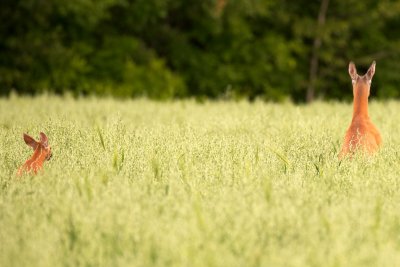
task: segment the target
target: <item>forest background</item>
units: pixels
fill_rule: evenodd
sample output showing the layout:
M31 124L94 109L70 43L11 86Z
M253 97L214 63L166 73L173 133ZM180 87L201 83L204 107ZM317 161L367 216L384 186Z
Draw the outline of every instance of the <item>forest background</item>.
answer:
M334 0L308 1L262 0L108 0L1 0L0 8L0 95L7 95L14 91L20 94L35 94L45 92L60 94L70 92L75 95L109 95L122 98L129 97L147 97L153 99L194 98L241 98L279 101L290 99L296 102L310 102L316 99L352 99L351 85L347 70L348 62L353 59L362 74L373 60L377 60L377 69L371 94L382 99L400 97L400 91L396 88L400 81L400 1L388 0Z

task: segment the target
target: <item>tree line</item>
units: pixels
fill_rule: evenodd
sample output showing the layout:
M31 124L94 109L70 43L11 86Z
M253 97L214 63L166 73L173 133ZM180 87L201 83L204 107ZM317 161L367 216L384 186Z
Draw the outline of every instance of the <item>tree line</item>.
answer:
M57 93L71 92L77 95L112 95L118 97L130 97L145 96L156 99L165 99L187 97L204 97L217 98L224 97L274 100L278 101L289 98L295 101L311 101L315 99L343 99L352 97L351 84L347 71L348 62L352 59L363 73L374 59L377 63L372 94L380 98L399 97L400 67L400 2L396 0L323 0L317 1L295 0L75 0L1 0L0 5L0 94L6 95L13 91L30 94L46 91Z

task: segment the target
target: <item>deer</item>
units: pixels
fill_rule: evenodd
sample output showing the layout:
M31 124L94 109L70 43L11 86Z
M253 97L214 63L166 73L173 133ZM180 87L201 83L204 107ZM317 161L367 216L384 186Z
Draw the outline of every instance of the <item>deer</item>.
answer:
M46 160L50 160L52 156L51 148L48 143L48 137L42 132L40 132L40 140L39 142L27 134L23 133L23 138L25 142L28 146L32 147L34 151L33 155L19 168L17 172L17 176L21 176L25 173L30 174L33 172L33 174L37 174L43 167L43 165Z
M359 149L364 151L371 155L377 151L381 145L382 141L380 134L378 130L371 120L368 113L368 100L370 93L371 82L375 72L376 63L374 60L365 75L361 76L358 75L355 64L350 61L348 70L352 81L353 93L353 114L351 123L345 135L343 144L339 155L339 159L352 154Z

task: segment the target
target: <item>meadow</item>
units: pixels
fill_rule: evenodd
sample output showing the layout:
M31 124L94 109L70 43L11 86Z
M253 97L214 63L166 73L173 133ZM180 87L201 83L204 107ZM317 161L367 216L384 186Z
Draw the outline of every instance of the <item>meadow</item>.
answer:
M239 101L198 102L191 100L174 101L161 103L147 100L77 99L44 95L36 98L11 96L0 100L0 266L42 266L258 266L400 266L400 103L395 101L370 103L370 117L382 134L383 148L374 156L356 155L353 159L339 161L337 155L345 132L350 123L352 108L351 103L319 102L309 105L280 104ZM24 131L37 138L41 130L48 135L53 154L52 159L45 163L43 172L36 176L16 177L16 171L33 152L22 140Z

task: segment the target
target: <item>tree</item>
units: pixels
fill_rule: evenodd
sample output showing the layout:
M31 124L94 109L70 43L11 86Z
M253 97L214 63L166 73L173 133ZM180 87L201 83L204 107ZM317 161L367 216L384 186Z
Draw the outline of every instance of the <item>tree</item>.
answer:
M321 45L322 41L320 36L323 29L324 23L325 25L326 16L329 4L329 0L322 0L318 16L317 29L314 39L311 58L310 63L310 75L306 98L307 102L313 101L315 96L315 84L317 76L318 70L318 51Z
M392 0L372 1L345 0L312 2L304 0L293 1L281 0L254 1L242 0L72 0L68 1L46 0L2 0L0 7L0 94L7 94L13 89L21 93L35 93L46 90L58 93L69 91L79 94L113 95L120 97L146 96L158 99L164 99L189 96L217 98L227 94L237 97L258 98L277 101L288 98L298 101L312 100L318 98L331 98L340 99L351 98L347 64L352 59L359 66L368 66L373 60L377 60L377 72L372 93L380 97L400 97L400 91L396 88L399 82L400 36L399 2Z

